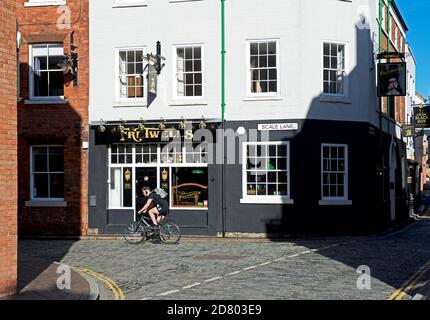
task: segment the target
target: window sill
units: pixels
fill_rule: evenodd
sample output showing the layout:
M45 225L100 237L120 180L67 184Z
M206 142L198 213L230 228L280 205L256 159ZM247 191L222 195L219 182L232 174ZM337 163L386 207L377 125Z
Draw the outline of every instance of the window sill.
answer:
M33 200L29 201L26 201L25 204L26 207L67 207L67 202L65 201L44 201Z
M252 198L244 198L240 199L240 203L243 204L294 204L294 200L293 199L283 198L259 197L254 199Z
M319 203L320 206L341 206L352 205L352 201L350 200L320 200Z
M66 5L66 0L56 1L52 1L46 0L48 1L40 2L30 2L28 1L24 3L24 7L32 7L49 6L59 6Z
M338 96L332 95L334 96L326 95L321 95L319 99L320 102L338 103L347 104L351 104L352 102L350 98L348 97L342 96Z
M115 108L128 107L147 107L147 105L146 100L144 101L129 101L131 102L123 101L118 101L113 104L114 109Z
M67 104L68 102L68 100L64 99L57 99L39 100L35 100L29 99L31 100L25 100L25 104L28 105L50 105Z
M243 98L243 101L283 101L284 99L282 97L278 96L248 96Z
M191 100L175 100L170 102L169 105L170 106L206 106L208 105L207 101L203 100L193 100L189 99Z
M143 1L139 3L132 3L114 4L113 3L112 8L119 8L136 7L147 7L148 5L146 1Z

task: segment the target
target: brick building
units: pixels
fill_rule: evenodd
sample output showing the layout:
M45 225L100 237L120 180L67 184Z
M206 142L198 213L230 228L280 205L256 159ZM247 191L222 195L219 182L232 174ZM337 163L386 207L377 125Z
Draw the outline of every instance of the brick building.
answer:
M17 155L17 150L16 143L17 139L16 88L16 22L15 0L2 0L0 3L0 151L1 149L0 158L0 297L6 295L15 293L17 281L17 181L16 177Z
M88 0L47 1L31 0L17 0L18 27L23 37L23 43L19 52L20 86L18 109L18 119L19 191L18 199L20 236L39 235L80 235L86 233L87 225L87 157L86 150L88 114ZM74 83L74 68L64 67L64 60L72 67L71 52L78 53L79 68L76 77L77 83Z

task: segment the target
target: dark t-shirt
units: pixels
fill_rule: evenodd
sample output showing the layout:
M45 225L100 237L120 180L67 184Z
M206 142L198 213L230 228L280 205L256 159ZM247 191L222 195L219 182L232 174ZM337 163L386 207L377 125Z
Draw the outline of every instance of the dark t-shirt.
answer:
M169 214L169 207L168 203L166 199L162 199L159 195L153 192L149 194L149 199L152 199L155 203L155 205L160 214L166 215Z

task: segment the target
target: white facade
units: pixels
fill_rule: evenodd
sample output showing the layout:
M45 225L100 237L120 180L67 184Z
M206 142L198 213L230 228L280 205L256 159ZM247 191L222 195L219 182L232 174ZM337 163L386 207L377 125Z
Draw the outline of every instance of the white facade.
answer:
M416 62L412 51L410 46L406 44L407 69L407 92L405 110L405 118L408 123L412 122L413 111L413 107L415 103L416 97ZM415 155L414 138L403 138L406 143L407 151L407 158L411 160L415 160Z
M226 120L285 119L323 119L367 122L378 125L378 101L376 97L374 65L378 36L377 16L378 12L378 1L372 0L344 1L340 0L272 0L268 1L246 0L226 1ZM162 117L166 119L199 119L202 115L207 119L221 119L221 25L220 0L185 1L161 0L91 0L90 5L90 122L128 120L158 120ZM135 48L154 53L156 41L162 41L162 55L166 57L166 65L159 76L157 97L150 103L144 99L121 101L118 97L118 50L125 48ZM249 45L255 41L276 41L277 92L270 94L250 94L250 80ZM176 46L197 45L202 47L203 83L203 96L199 98L176 98ZM341 95L323 95L323 46L324 42L343 45L345 81Z

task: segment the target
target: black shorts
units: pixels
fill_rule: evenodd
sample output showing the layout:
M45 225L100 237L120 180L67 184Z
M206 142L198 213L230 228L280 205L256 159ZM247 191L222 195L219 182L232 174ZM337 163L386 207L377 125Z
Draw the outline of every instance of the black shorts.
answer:
M166 208L164 208L164 207L157 204L156 207L159 213L160 214L166 216L169 212L170 211Z

